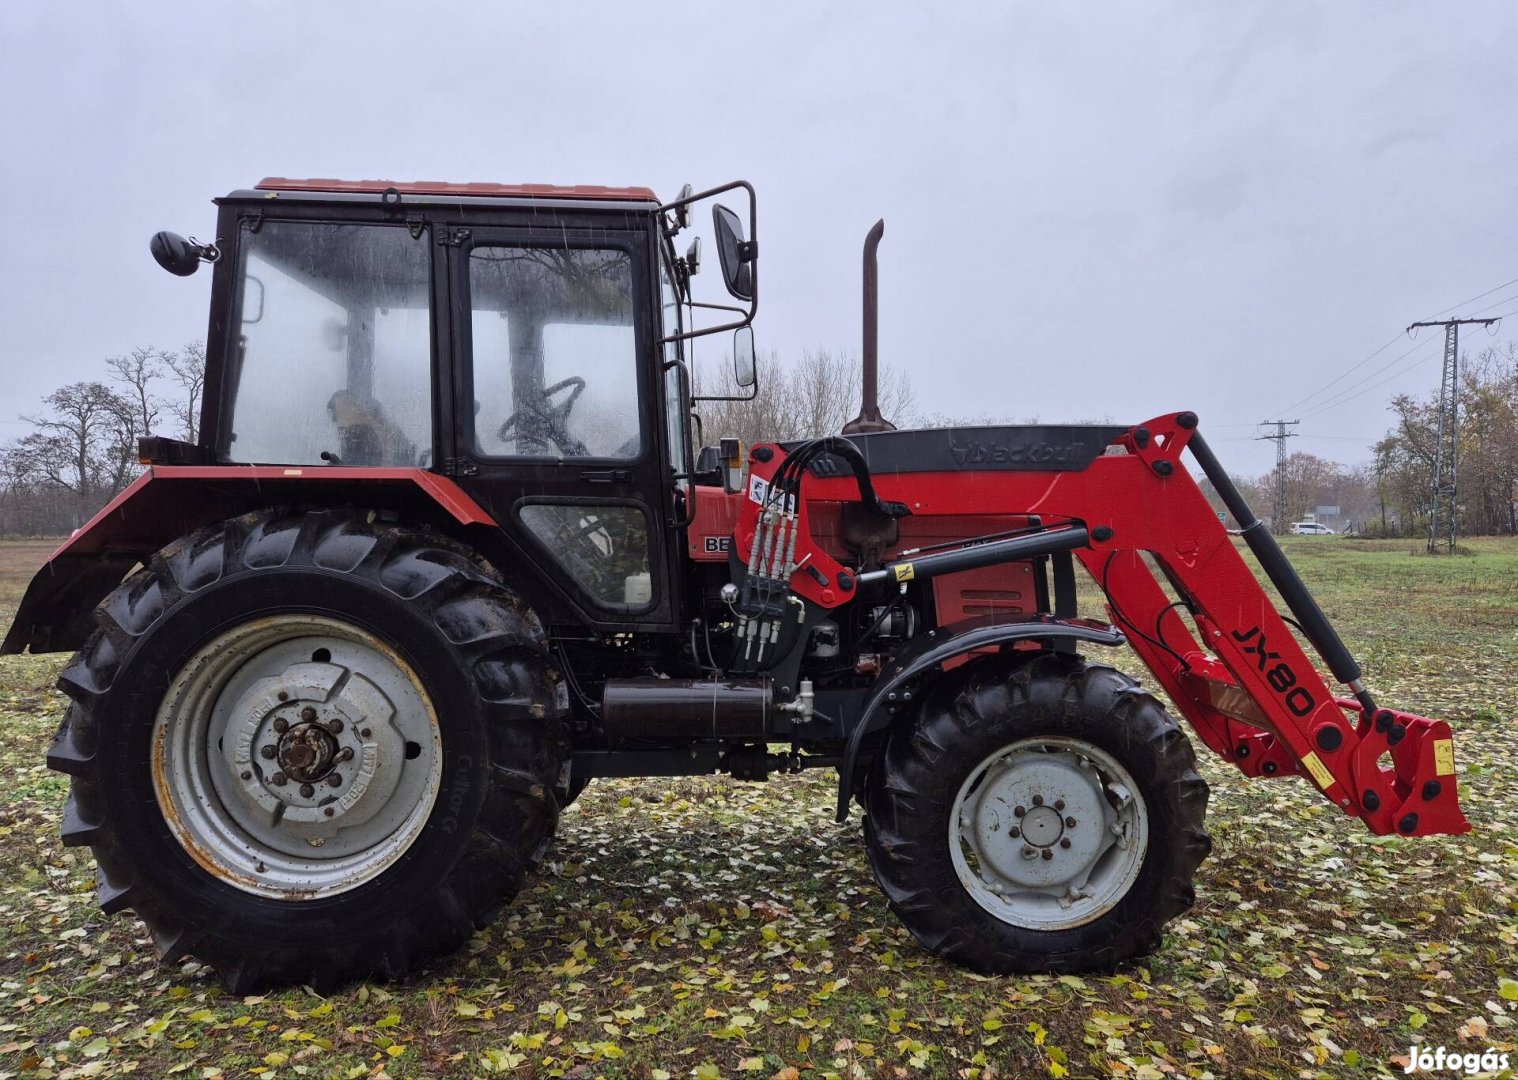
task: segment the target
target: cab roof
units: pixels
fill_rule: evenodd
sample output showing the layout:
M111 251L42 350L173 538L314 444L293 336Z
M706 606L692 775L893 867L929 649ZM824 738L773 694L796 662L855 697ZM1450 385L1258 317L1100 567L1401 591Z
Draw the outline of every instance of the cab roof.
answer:
M280 177L266 177L257 184L254 190L344 194L382 194L391 188L401 194L490 198L573 199L604 201L626 201L658 203L657 195L648 187L621 187L598 185L580 185L465 183L433 181L346 180L336 179L296 179Z

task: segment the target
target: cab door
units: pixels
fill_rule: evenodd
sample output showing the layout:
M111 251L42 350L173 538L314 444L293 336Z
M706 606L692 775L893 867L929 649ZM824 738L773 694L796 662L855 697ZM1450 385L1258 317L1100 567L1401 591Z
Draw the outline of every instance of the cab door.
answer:
M549 616L608 629L670 630L675 627L669 563L670 471L661 432L655 314L658 293L645 232L596 229L490 228L453 229L447 268L451 312L453 472L460 485L493 515L527 569L563 608Z

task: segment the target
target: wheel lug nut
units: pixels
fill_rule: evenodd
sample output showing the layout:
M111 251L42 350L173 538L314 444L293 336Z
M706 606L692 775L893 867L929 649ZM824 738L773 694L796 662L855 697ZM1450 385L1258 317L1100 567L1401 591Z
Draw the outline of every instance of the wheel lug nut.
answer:
M1009 832L1009 835L1013 838L1019 838L1021 835L1021 830L1017 827L1012 827Z
M316 712L314 707L308 705L301 710L301 719L306 722L313 722L316 718Z
M1035 806L1043 806L1043 797L1040 795L1034 795L1032 801Z
M334 788L342 786L343 781L341 776L337 773L333 773L328 776L326 781L328 785Z
M260 751L260 755L265 759L272 759L275 757L277 752L275 747L271 745L264 745Z
M1065 826L1074 828L1077 824L1076 820L1073 816L1065 818Z
M1062 800L1057 800L1054 805L1055 810L1062 812L1065 808L1065 802Z
M287 782L287 778L283 772L275 772L270 779L271 783L277 786L284 786Z
M1016 817L1020 818L1026 815L1027 809L1023 806L1020 805L1015 808L1014 813Z
M1045 848L1042 852L1042 858L1045 860L1050 860L1053 858L1053 854L1052 850Z
M1061 849L1069 849L1071 846L1071 842L1069 838L1063 838L1059 841Z
M288 721L282 717L274 719L273 727L276 732L282 734L286 732L289 726Z
M327 721L326 728L331 734L337 734L341 733L344 727L343 720L336 718Z
M344 762L350 760L353 756L353 750L349 747L344 747L336 754L334 760L337 762Z
M299 790L302 797L309 798L314 796L315 790L313 785L309 784L302 784Z

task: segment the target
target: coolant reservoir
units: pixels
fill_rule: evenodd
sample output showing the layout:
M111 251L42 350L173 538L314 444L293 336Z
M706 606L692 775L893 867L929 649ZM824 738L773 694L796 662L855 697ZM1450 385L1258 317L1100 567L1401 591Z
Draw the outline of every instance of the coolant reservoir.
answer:
M624 603L632 607L643 607L649 604L652 598L651 577L650 572L641 572L626 576L624 583Z

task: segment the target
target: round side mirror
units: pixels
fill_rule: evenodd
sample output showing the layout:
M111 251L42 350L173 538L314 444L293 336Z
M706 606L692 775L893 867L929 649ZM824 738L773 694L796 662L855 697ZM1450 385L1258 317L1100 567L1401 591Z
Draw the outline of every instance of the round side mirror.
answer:
M738 215L728 208L719 204L713 208L713 219L719 258L726 287L733 296L741 300L748 301L753 299L753 250L751 245L744 241L742 225Z
M738 386L746 389L754 386L757 382L756 359L752 326L744 326L734 332L734 368L735 378Z
M150 250L155 260L163 269L177 276L188 277L197 271L201 261L200 249L174 232L160 231L154 235L150 243Z

